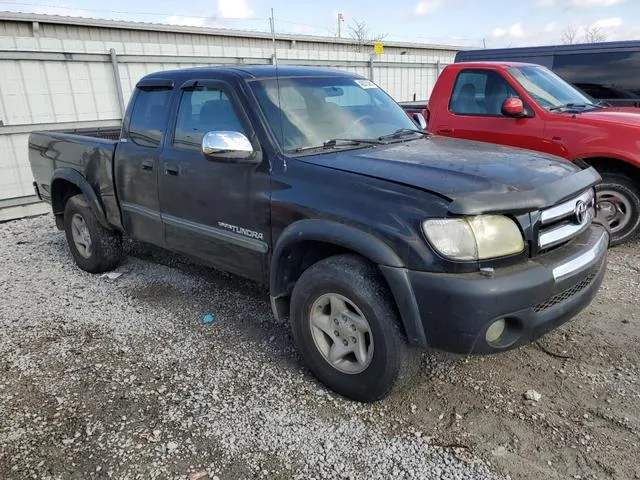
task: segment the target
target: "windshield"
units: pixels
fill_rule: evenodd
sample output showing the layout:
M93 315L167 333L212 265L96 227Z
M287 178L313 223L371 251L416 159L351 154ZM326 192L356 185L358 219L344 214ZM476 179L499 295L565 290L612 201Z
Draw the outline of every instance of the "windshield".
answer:
M358 78L334 76L330 77L301 77L259 80L251 82L251 87L274 135L284 151L299 151L324 144L335 139L361 141L368 140L372 141L403 129L415 130L417 127L400 106L387 94L370 81ZM334 147L342 146L353 148L354 144L332 142Z
M509 72L512 76L529 94L541 107L548 109L552 109L564 106L568 106L585 107L593 105L593 100L585 95L552 72L544 67L533 66L510 67Z

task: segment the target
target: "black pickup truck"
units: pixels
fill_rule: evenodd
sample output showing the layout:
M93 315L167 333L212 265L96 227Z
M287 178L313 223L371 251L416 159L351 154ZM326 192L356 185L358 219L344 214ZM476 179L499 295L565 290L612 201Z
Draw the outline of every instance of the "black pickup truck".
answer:
M531 341L573 317L592 300L604 276L609 234L595 216L594 187L601 178L593 169L582 170L567 162L538 153L428 135L380 88L362 77L340 71L290 67L242 66L178 70L151 74L139 80L120 130L99 132L34 132L29 138L29 155L38 196L51 204L58 228L64 229L73 258L87 272L101 272L114 268L121 259L123 235L197 258L217 268L268 284L274 316L289 319L301 356L319 379L342 395L366 402L384 397L413 364L416 347L463 353L497 353Z

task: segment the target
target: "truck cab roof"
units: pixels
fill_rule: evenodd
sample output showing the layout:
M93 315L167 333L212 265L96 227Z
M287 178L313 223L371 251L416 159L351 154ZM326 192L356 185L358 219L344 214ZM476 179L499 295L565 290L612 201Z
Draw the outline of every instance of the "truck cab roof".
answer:
M202 78L214 78L222 74L227 74L231 73L246 79L257 79L281 77L307 77L311 76L359 78L365 78L359 75L334 69L311 67L288 66L277 67L273 65L238 65L236 66L219 66L197 67L185 69L157 72L147 75L140 80L141 82L151 79L192 80L195 74Z
M463 62L451 64L446 67L449 68L465 69L472 68L485 68L490 67L507 68L527 66L540 66L535 64L522 62L496 61L477 61L475 62Z

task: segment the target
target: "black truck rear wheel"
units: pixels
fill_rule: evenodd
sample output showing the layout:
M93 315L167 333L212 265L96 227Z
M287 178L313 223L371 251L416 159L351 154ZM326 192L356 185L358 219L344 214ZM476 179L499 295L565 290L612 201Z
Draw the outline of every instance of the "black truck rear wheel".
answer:
M303 273L294 287L291 304L291 319L293 334L299 349L308 367L322 382L335 391L351 399L367 402L375 401L389 394L398 380L410 377L416 361L415 354L408 346L399 324L397 313L388 291L377 268L356 255L337 255L323 260L311 266Z
M65 205L64 216L64 229L69 247L76 264L82 269L91 273L99 273L111 270L118 265L122 257L122 238L119 233L107 229L99 223L83 194L79 194L70 198Z

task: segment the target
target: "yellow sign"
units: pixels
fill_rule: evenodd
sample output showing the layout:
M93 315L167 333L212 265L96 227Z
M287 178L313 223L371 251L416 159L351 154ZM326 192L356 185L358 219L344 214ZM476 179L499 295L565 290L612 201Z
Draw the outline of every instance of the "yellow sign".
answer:
M375 42L374 45L374 52L376 55L380 55L384 53L384 47L382 42Z

